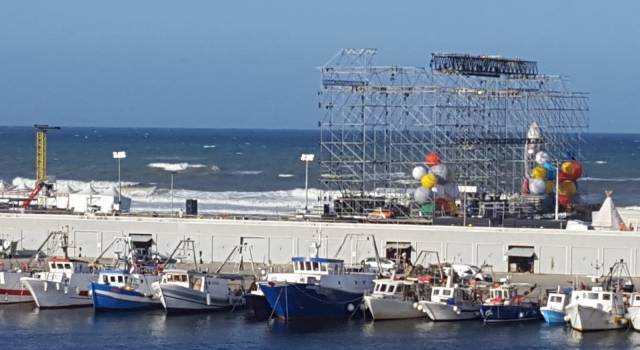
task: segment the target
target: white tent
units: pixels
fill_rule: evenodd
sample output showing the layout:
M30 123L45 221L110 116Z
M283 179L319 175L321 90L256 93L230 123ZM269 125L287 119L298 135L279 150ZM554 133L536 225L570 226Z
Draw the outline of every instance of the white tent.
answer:
M624 222L615 205L612 198L612 192L607 190L605 200L601 206L599 211L592 212L592 225L595 229L608 230L620 230L621 226Z

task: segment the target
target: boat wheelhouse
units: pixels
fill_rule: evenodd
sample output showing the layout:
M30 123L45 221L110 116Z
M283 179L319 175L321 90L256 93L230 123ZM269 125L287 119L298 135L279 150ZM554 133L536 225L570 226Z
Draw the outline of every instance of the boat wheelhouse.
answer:
M626 318L630 321L632 326L636 331L640 331L640 293L635 292L630 294L628 298L628 303L629 305L627 309L627 313Z

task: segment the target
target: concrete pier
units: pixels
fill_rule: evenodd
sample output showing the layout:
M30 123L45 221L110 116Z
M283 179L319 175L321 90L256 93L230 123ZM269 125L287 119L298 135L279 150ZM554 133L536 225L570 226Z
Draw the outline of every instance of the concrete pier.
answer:
M36 249L51 230L69 229L71 254L75 256L94 257L117 235L132 233L152 233L161 253L171 252L179 239L190 238L195 241L198 253L206 263L223 261L233 247L242 241L250 247L255 263L278 264L285 263L293 256L306 256L313 252L312 246L318 236L322 236L321 255L333 256L346 234L374 234L382 256L387 244L409 243L416 252L423 250L437 250L442 261L478 265L491 264L496 272L509 271L509 257L505 254L515 247L534 251L533 266L535 274L590 275L605 271L617 260L623 259L628 263L631 275L640 276L640 233L611 231L575 231L544 229L521 229L505 228L339 223L324 223L297 221L276 221L174 218L118 217L33 214L0 214L0 237L20 241L20 248ZM349 263L358 263L368 257L374 256L373 245L364 237L348 241L340 257Z

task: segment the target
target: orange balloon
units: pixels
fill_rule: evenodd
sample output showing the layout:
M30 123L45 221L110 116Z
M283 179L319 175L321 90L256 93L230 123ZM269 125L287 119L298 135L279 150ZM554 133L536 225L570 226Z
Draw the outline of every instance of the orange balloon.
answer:
M431 152L425 156L425 161L426 165L431 166L437 165L441 163L441 159L439 155L435 152Z

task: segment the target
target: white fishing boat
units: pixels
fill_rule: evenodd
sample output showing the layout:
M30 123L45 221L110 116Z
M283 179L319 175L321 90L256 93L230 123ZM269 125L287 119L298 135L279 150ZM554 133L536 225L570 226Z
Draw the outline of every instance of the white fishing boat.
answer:
M235 274L218 275L201 273L197 271L172 269L164 272L160 282L155 284L162 304L167 312L208 311L218 311L244 305L244 292L247 288L243 276Z
M621 259L611 267L601 286L595 286L588 290L572 291L570 303L565 308L566 315L565 319L570 323L572 328L581 331L610 330L621 329L628 327L624 292L631 292L634 287L626 263Z
M36 304L40 308L53 308L76 307L91 306L92 302L89 292L89 286L95 277L87 262L82 260L65 257L54 257L48 260L49 271L35 273L33 277L22 277L21 282L30 292Z
M627 310L626 318L630 321L632 326L636 331L640 331L640 293L632 293L629 298L629 306Z
M256 279L239 273L225 274L219 273L235 252L241 253L242 247L235 247L215 273L204 273L197 270L173 269L165 270L160 280L152 285L164 308L168 312L193 312L216 311L234 308L245 304L244 294ZM192 240L187 239L180 242L174 251L167 260L170 261L181 246L186 250L190 248L197 269L198 264L195 258L195 247Z
M616 292L606 291L601 287L594 287L590 290L573 291L571 294L571 302L565 307L566 318L570 323L572 328L581 331L610 330L626 328L629 324L625 316L626 310L622 292Z
M32 274L24 272L20 269L8 269L0 271L0 305L4 304L25 303L33 302L33 299L28 289L23 286L20 279L24 277L28 277Z
M383 279L376 279L374 283L373 293L364 296L365 307L369 310L374 320L405 319L423 317L423 313L412 306L417 302L427 297L429 284L415 280Z
M553 324L560 324L565 323L565 318L566 314L565 309L568 304L570 300L570 293L561 292L560 288L555 292L549 293L547 299L546 305L540 308L540 310L546 323Z
M478 319L480 318L480 303L476 302L473 290L467 287L463 287L456 285L450 286L441 286L432 288L430 300L419 301L417 305L417 309L422 312L426 313L429 318L434 321L456 321Z

